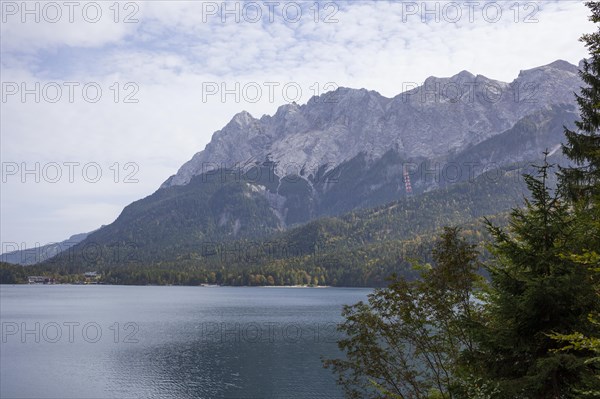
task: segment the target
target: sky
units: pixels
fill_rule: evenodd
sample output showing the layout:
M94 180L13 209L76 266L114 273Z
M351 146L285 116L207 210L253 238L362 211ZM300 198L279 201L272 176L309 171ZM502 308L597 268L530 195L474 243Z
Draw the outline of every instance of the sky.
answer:
M0 62L1 66L0 151L2 174L0 197L0 252L61 241L77 233L90 231L115 220L125 206L156 191L162 182L209 142L213 133L223 127L237 113L245 109L256 117L272 113L288 102L306 103L310 97L341 87L365 88L392 97L432 76L447 77L465 70L509 83L522 71L561 59L577 64L588 53L578 38L596 28L587 18L588 10L581 1L417 1L276 1L77 1L71 2L1 1Z

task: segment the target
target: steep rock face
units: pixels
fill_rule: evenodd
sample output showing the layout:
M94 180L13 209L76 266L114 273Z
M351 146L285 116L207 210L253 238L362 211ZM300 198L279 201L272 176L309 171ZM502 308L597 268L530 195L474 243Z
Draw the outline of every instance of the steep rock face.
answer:
M369 162L380 158L389 150L394 150L406 158L443 158L477 144L511 128L516 122L529 115L556 105L575 105L573 94L581 85L577 66L559 60L548 65L524 71L511 83L500 82L464 71L450 78L430 77L421 85L389 99L373 91L343 88L311 98L306 105L290 104L280 107L275 115L256 119L246 112L239 113L222 129L214 134L210 143L163 184L162 188L189 183L192 177L219 167L244 169L249 165L269 159L277 163L276 174L280 176L299 174L306 178L324 166L329 170L363 153Z
M560 106L552 106L531 114L521 119L506 131L483 142L473 146L451 158L450 162L461 165L470 164L476 164L481 165L479 169L482 173L485 168L489 169L501 165L507 165L541 158L542 152L546 151L555 158L555 162L559 161L564 164L568 161L563 157L560 144L564 141L564 125L573 130L574 122L578 117L576 106L562 105Z

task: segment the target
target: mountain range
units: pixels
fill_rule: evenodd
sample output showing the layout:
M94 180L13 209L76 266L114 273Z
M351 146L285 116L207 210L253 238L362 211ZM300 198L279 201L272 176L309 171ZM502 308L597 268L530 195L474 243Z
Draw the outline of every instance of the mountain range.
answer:
M304 229L312 223L335 228L330 234L343 241L361 228L351 222L362 209L385 209L393 224L367 222L377 212L365 211L363 225L371 226L355 245L373 245L369 237L391 237L395 240L408 240L449 223L469 223L482 216L503 213L518 203L525 188L518 176L547 149L555 162L565 162L559 147L563 139L563 126L572 126L578 114L574 94L582 86L577 66L561 60L522 72L509 84L464 71L448 78L429 77L423 84L390 98L369 90L343 88L312 98L305 104L285 104L274 115L255 118L247 112L240 112L224 127L215 133L203 151L197 153L151 195L127 206L114 222L93 232L70 249L42 263L43 267L60 267L70 272L84 268L150 267L223 267L205 256L207 247L229 248L254 242L285 241L287 246L313 248L319 239L300 245L308 235ZM252 261L239 267L252 268ZM350 223L342 233L339 226Z
M273 116L264 115L258 120L247 112L240 112L220 131L215 132L209 144L181 167L178 172L163 184L161 188L187 184L193 176L204 173L212 167L230 168L269 158L278 164L277 174L282 177L294 172L307 179L322 167L331 169L361 154L370 162L379 159L390 150L394 150L404 159L443 159L510 129L520 120L554 105L575 104L573 94L581 84L577 67L564 61L557 61L548 65L524 71L511 83L501 82L463 71L449 78L430 77L420 86L391 98L387 98L374 91L343 88L310 99L306 105L288 104L280 107Z

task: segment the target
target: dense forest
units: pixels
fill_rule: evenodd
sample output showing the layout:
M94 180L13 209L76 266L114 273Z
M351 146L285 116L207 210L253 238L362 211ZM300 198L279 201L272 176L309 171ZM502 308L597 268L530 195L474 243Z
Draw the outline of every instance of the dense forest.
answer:
M143 246L144 234L135 242L118 242L111 246L90 245L82 250L76 246L54 258L37 265L25 267L1 265L3 283L26 282L27 275L52 276L57 282L72 283L85 280L83 274L87 271L98 271L101 275L99 282L108 284L159 285L190 285L209 284L232 285L321 285L344 286L385 286L387 277L393 274L411 275L410 259L426 255L441 228L446 225L462 225L474 241L482 242L487 233L482 222L485 215L504 225L509 208L524 202L525 184L520 174L531 167L519 164L494 171L494 178L483 175L474 180L452 185L430 192L407 197L379 207L355 211L336 217L326 217L271 235L257 234L255 239L246 238L235 240L190 240L185 229L173 231L169 238L175 243L169 250L153 251ZM255 208L250 208L248 218L259 218L263 215L253 214Z

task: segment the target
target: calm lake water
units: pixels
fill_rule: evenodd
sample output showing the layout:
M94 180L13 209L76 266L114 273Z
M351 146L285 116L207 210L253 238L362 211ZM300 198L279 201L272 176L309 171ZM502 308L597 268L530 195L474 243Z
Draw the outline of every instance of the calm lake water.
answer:
M335 324L341 320L340 313L343 305L365 300L371 289L316 288L150 287L98 286L5 286L0 286L0 320L2 324L2 338L0 342L0 397L5 398L336 398L342 396L331 371L322 368L320 357L338 357Z

